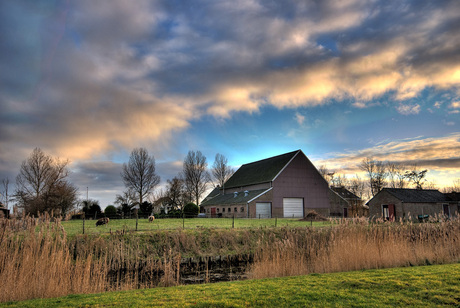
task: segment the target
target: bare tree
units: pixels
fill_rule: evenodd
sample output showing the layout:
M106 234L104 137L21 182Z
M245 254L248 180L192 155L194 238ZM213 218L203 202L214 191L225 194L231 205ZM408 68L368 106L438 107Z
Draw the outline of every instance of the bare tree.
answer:
M11 197L9 194L9 186L10 182L8 177L4 179L3 179L1 183L0 189L0 202L4 204L4 205L8 210L9 206L9 202L11 201Z
M334 185L333 182L335 174L335 171L331 170L328 169L326 165L322 165L318 170L318 171L330 186L333 185Z
M388 162L387 165L388 185L392 188L405 188L407 185L407 180L405 176L405 173L406 167L402 164L392 162Z
M224 155L217 153L212 167L212 174L214 179L215 185L215 186L224 187L225 182L231 177L234 172L232 168L228 166L228 160Z
M323 177L324 178L326 179L326 176L329 171L326 165L321 165L318 169L318 171Z
M452 183L452 186L447 186L442 189L442 192L446 193L459 192L460 192L460 177L459 179L455 179Z
M335 187L344 187L347 181L345 175L338 173L333 172L333 173L328 174L328 175L330 178L331 185Z
M437 185L436 181L432 180L433 181L427 181L424 186L424 189L433 190L438 190L438 183Z
M122 169L121 175L125 186L130 190L135 192L139 201L139 205L141 205L145 199L149 196L160 181L160 177L156 174L155 167L155 160L153 155L149 157L148 151L144 148L135 148L131 153L128 164L124 163Z
M130 189L129 189L125 191L120 195L116 195L116 197L114 203L115 204L120 205L120 206L124 204L128 205L132 205L133 203L137 201L137 199L136 192Z
M354 194L362 199L364 195L365 191L365 183L358 175L354 175L356 176L352 178L348 181L347 189Z
M199 205L200 198L202 194L206 191L209 180L209 175L207 171L207 164L206 157L199 151L189 151L184 161L183 166L183 175L187 192L190 194L191 199L193 198L196 204Z
M35 215L39 212L47 212L60 210L61 214L65 214L69 209L73 208L77 200L77 190L67 179L69 172L67 167L69 160L62 161L45 154L41 149L36 148L29 157L21 165L20 172L16 179L16 197L18 202L24 209L26 213Z
M417 190L418 189L422 190L424 185L426 181L425 177L428 170L426 169L418 172L418 168L416 164L414 164L411 171L406 171L405 176L408 180L408 181L413 183Z
M366 157L359 165L360 169L367 173L369 179L368 183L373 197L384 188L385 183L385 179L387 175L386 170L385 164L381 161L377 161L370 157Z
M185 188L184 181L182 178L176 176L171 180L167 180L167 186L164 195L167 199L169 204L172 208L182 210L186 202L184 196L185 192Z

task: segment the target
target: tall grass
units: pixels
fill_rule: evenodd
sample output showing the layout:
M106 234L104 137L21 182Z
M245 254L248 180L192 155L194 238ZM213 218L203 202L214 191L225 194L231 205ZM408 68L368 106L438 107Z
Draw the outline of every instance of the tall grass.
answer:
M89 256L85 258L78 257L74 260L66 244L66 235L58 221L54 223L47 221L36 227L36 220L32 218L25 218L21 220L1 220L0 241L0 301L20 300L41 297L55 297L73 293L101 292L104 288L104 274L106 267L104 260L95 260Z
M249 270L249 277L257 279L271 277L277 277L315 273L341 272L346 271L432 264L452 263L460 261L460 218L449 220L440 220L435 223L414 224L410 223L387 223L373 224L364 219L357 219L340 221L333 227L310 229L304 232L297 229L286 229L281 238L268 240L261 244L255 255L255 260Z
M253 278L259 278L389 267L456 262L460 260L460 219L421 224L401 223L387 223L373 224L359 219L336 222L326 227L232 229L220 229L198 228L194 230L153 231L148 233L123 232L119 231L105 235L83 235L68 237L59 220L51 221L48 216L37 219L0 219L0 302L48 297L55 297L76 293L91 293L115 290L124 290L160 286L180 285L181 257L207 258L211 256L254 254L254 263L249 266L248 275Z

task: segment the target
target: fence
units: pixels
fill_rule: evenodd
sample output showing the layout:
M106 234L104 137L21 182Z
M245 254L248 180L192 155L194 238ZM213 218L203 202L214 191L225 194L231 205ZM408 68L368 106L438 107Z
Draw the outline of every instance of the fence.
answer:
M287 218L270 218L266 219L236 218L237 217L228 218L156 218L152 223L145 217L136 219L110 219L109 223L101 226L96 226L96 220L92 219L66 221L62 223L69 234L83 234L123 232L144 232L160 230L193 229L207 228L211 229L254 228L293 227L308 227L314 225L327 225L331 222L314 222L297 219Z

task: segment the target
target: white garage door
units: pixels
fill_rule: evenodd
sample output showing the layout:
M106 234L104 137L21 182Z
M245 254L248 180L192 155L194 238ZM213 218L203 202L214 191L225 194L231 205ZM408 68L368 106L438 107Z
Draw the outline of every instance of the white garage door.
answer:
M271 218L271 203L267 202L268 203L256 203L256 218Z
M303 202L303 198L283 198L283 209L284 217L287 218L291 218L295 217L302 218L304 217Z

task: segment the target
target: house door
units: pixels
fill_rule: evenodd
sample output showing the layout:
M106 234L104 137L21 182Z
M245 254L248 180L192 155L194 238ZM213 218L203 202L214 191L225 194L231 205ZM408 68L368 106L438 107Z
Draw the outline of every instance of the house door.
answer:
M447 204L443 204L443 212L446 217L450 217L450 212L449 205Z
M394 221L395 219L395 206L394 204L390 204L389 206L388 204L388 209L389 219L390 221Z
M343 208L343 218L347 218L348 216L348 208Z
M211 207L211 217L216 217L216 208L215 207Z

